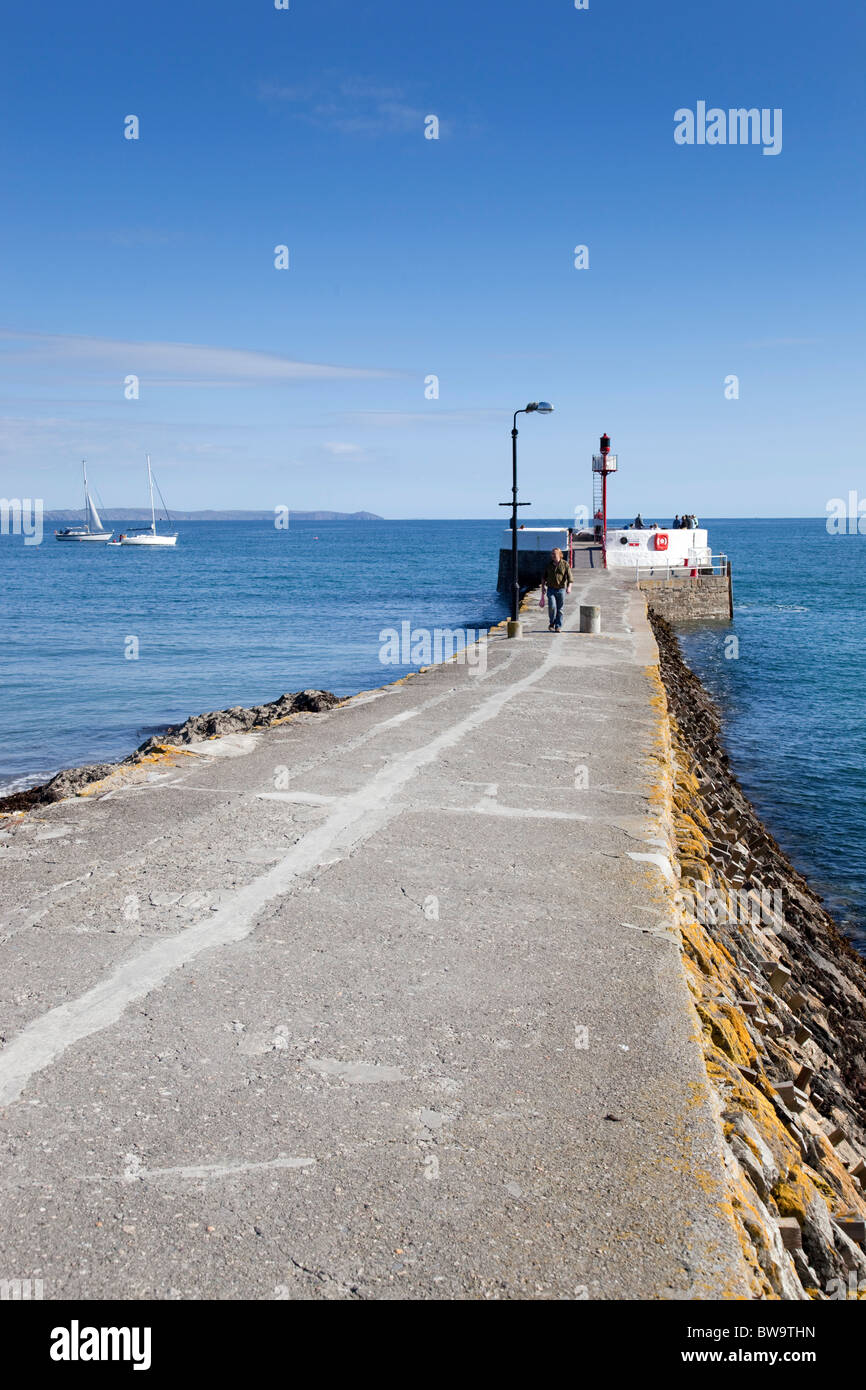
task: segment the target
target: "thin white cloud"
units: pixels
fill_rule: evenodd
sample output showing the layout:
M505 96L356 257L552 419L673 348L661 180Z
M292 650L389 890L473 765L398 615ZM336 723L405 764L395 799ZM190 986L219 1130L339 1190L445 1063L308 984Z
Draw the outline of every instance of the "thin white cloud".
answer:
M303 362L274 353L185 343L128 341L86 337L25 333L0 330L0 359L5 365L28 366L54 365L94 372L107 370L124 375L131 374L165 384L224 385L249 385L268 382L361 379L391 377L399 374L385 369Z
M347 134L374 135L393 133L421 132L428 110L411 103L403 87L385 86L356 77L342 78L328 72L317 81L288 86L277 82L260 82L258 89L259 99L268 104L292 108L292 114L313 125ZM444 126L440 124L440 133L444 133Z
M335 457L356 457L362 455L364 451L359 445L353 443L334 441L329 441L322 446L328 453Z
M311 83L290 86L274 82L262 82L258 84L258 98L265 102L285 102L292 103L312 100L316 89Z
M384 86L360 77L351 77L342 80L339 85L341 91L345 96L386 102L400 99L405 96L405 89L401 86Z
M0 464L4 473L24 467L30 473L52 473L60 461L77 462L84 455L97 466L100 462L108 464L112 470L123 469L149 449L159 454L163 471L167 454L203 459L210 455L238 459L253 458L269 448L267 434L254 422L239 425L178 421L149 420L138 423L132 429L118 418L103 419L82 415L27 417L12 414L0 416ZM201 438L203 427L218 437L213 443ZM0 494L7 495L10 488L4 483L0 488Z
M368 410L364 411L343 412L343 419L358 425L370 425L383 428L404 426L458 424L466 425L487 423L492 418L510 418L509 411L497 407L442 410L431 404L430 408L413 411Z

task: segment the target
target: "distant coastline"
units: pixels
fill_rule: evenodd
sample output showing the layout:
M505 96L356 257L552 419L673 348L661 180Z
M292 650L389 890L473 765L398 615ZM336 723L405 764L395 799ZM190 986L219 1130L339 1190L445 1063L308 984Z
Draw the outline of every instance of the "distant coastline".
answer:
M182 511L172 509L171 516L174 521L250 521L261 520L274 521L275 510L216 510ZM383 521L382 516L364 511L348 513L322 510L318 511L288 511L289 521ZM150 511L141 507L115 508L100 509L104 521L150 520ZM45 510L44 519L48 522L80 522L84 520L84 509Z

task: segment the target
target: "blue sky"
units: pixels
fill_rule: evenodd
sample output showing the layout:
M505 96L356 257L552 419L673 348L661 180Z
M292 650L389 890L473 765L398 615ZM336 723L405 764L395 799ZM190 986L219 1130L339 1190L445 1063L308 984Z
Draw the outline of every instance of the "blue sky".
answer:
M83 455L107 505L144 504L143 453L150 451L169 506L368 509L390 516L495 516L509 489L511 411L535 398L552 400L556 414L523 422L520 484L536 515L567 515L590 498L590 454L606 429L621 460L611 510L656 515L823 515L828 498L866 487L863 466L864 13L861 7L735 0L723 6L595 0L578 12L571 0L418 4L299 0L277 12L272 0L49 4L6 14L0 68L2 215L0 219L0 495L44 497L47 507L79 505L79 460ZM783 109L783 152L770 158L757 146L676 146L673 112L707 105ZM124 140L124 117L140 117L140 140ZM124 400L124 377L140 377L140 399ZM276 245L289 245L290 270L274 269ZM574 269L575 245L589 246L589 269ZM440 139L424 139L425 116L439 117ZM439 376L439 399L425 400L425 377ZM725 399L725 377L739 377L739 400Z

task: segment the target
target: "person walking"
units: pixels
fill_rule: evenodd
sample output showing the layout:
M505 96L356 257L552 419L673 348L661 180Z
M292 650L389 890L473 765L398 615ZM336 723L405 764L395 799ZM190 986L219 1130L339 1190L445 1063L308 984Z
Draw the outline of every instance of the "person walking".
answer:
M553 549L543 577L543 584L547 592L549 620L549 632L560 632L562 625L564 596L571 593L573 581L572 569L564 557L561 549L557 547Z

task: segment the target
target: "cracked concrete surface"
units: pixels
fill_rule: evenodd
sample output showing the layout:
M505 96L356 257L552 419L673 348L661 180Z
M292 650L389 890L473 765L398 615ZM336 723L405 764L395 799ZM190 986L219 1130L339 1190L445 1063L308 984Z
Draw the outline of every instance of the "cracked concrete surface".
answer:
M145 779L116 779L91 795L0 821L4 905L0 922L0 1110L3 1277L42 1278L47 1298L695 1298L745 1295L740 1252L725 1210L721 1150L670 914L666 833L658 786L656 688L645 671L657 658L640 596L608 575L592 573L575 586L563 635L552 638L538 609L528 609L523 642L491 635L486 672L451 662L321 715L302 714L277 728L205 742ZM602 605L602 636L577 634L579 601Z

